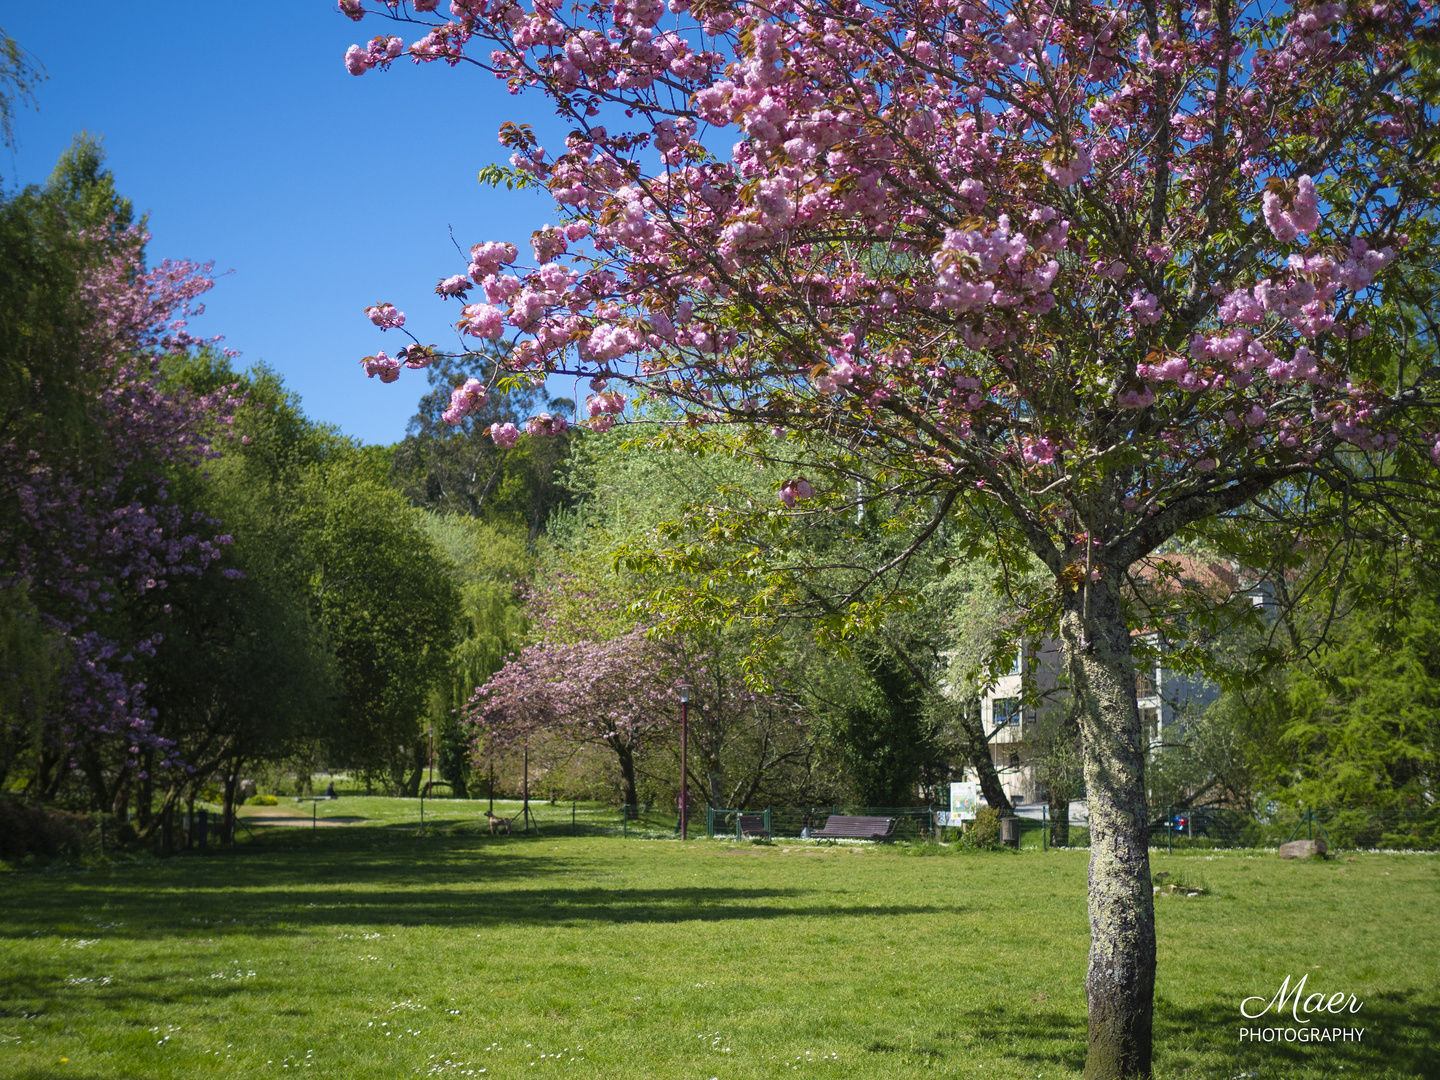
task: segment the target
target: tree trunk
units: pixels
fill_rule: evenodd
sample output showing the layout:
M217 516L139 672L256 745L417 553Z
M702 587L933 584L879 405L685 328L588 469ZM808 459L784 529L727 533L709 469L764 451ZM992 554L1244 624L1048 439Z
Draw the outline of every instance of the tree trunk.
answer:
M1069 843L1069 792L1053 785L1049 791L1050 845L1056 847L1066 847Z
M224 785L221 826L221 843L233 844L235 830L236 800L240 767L243 759L236 757L230 762L224 774Z
M726 780L724 766L720 756L719 739L713 735L698 740L702 765L704 771L708 805L718 808L725 807L725 784Z
M959 706L960 732L963 749L969 763L975 772L986 803L1004 816L1013 815L1013 808L996 770L981 716L979 696L966 698Z
M136 803L136 827L142 836L148 836L154 827L153 812L154 782L151 774L153 766L153 754L149 749L142 751L140 762L141 767L139 788Z
M124 767L115 789L110 808L113 818L119 822L127 822L129 817L129 806L131 795L131 769Z
M615 739L613 745L620 767L622 783L622 797L626 805L638 807L638 794L633 749L628 744Z
M1060 632L1078 707L1088 799L1091 852L1088 885L1091 943L1086 984L1089 1022L1085 1080L1136 1080L1150 1077L1156 943L1148 854L1144 748L1135 694L1135 678L1128 626L1119 591L1120 571L1106 566L1100 581L1066 596Z

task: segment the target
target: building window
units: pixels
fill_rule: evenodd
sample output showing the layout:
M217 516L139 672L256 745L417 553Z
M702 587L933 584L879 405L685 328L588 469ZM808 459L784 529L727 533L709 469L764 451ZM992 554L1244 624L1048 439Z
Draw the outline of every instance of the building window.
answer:
M1019 725L1021 721L1021 700L1017 698L1000 698L993 701L993 717L995 726L1008 725Z
M1142 726L1142 730L1146 732L1150 740L1158 740L1160 733L1160 711L1155 708L1142 708L1139 713Z
M1137 670L1136 681L1136 692L1138 698L1152 697L1157 694L1157 672L1155 668L1151 667Z
M1018 753L1011 753L1009 756L1009 768L1012 770L1019 770L1020 766L1020 757Z
M1006 674L1011 675L1019 675L1023 674L1023 661L1024 657L1023 650L1018 650L1012 664Z

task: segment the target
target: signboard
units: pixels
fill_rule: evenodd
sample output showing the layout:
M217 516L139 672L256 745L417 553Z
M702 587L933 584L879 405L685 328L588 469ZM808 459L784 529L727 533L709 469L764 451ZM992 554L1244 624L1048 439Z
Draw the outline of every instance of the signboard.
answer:
M956 782L950 784L950 803L949 824L957 824L961 821L974 819L976 811L982 800L979 791L979 784L972 782Z

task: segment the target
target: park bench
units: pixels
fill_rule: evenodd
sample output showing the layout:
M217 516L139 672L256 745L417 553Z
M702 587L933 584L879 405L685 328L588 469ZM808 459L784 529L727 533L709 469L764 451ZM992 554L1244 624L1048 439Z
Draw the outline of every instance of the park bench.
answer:
M843 839L886 840L891 838L898 823L899 818L830 815L822 828L812 831L809 837L817 839Z
M769 823L769 815L768 811L764 813L740 814L736 815L736 840L742 840L748 837L759 837L768 838L772 835Z

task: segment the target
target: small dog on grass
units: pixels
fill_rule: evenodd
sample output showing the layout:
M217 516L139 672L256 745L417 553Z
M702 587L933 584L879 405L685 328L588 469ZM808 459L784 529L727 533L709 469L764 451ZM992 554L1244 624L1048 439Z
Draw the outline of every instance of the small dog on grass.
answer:
M507 834L511 834L511 823L513 819L510 819L497 816L487 810L485 814L489 822L491 835L495 835L502 829Z

